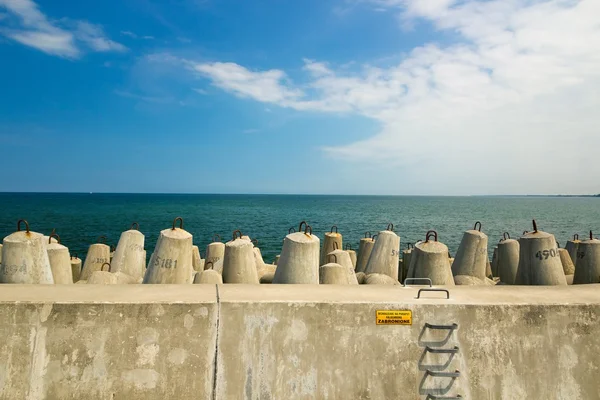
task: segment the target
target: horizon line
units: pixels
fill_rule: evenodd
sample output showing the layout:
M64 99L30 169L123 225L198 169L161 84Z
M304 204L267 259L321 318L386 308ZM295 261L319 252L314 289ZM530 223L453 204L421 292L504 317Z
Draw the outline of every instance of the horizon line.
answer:
M600 197L600 194L455 194L393 194L352 194L310 193L235 193L231 192L227 193L205 192L84 192L76 191L72 192L64 191L0 191L0 195L11 194L74 194L91 195L95 194L110 195L205 195L257 196L336 196L377 197Z

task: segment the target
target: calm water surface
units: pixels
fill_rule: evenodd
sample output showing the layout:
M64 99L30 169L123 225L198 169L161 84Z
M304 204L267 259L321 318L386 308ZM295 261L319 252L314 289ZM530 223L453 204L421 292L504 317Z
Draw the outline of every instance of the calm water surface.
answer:
M394 196L315 196L293 195L184 195L162 194L26 194L0 193L0 235L5 236L16 230L16 221L22 218L28 220L32 231L48 234L55 228L64 244L83 258L89 245L102 235L106 236L108 244L116 245L121 232L128 229L134 221L140 223L140 231L146 235L146 247L149 257L155 245L160 230L171 227L174 217L184 217L184 228L192 234L202 253L214 234L218 234L225 240L230 240L232 231L239 229L245 234L257 239L266 262L271 262L281 249L282 240L292 226L297 227L300 221L307 220L319 238L335 224L344 237L344 243L351 243L355 249L366 230L374 234L383 229L391 222L401 238L402 248L408 243L424 239L426 231L435 228L441 241L448 245L452 255L456 252L463 232L473 227L475 221L481 221L485 232L490 238L490 247L496 244L505 230L514 238L531 228L531 218L537 219L539 229L553 233L562 246L575 233L585 236L590 229L600 232L600 198L518 197L416 197Z

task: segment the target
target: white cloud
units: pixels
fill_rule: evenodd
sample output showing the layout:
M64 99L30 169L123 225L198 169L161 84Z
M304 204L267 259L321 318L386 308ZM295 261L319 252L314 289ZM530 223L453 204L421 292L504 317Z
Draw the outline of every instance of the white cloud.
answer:
M121 35L127 36L133 39L137 39L140 38L146 40L154 40L155 38L154 36L146 35L139 37L136 33L129 31L120 31Z
M98 52L108 52L112 51L119 52L127 51L127 48L121 44L111 40L106 37L101 27L84 21L77 21L77 28L75 34L78 39L86 44L91 49Z
M121 35L127 36L136 39L138 37L137 34L134 33L130 31L120 31Z
M404 23L422 19L430 22L441 32L457 32L462 39L446 47L426 42L410 51L396 66L383 68L366 65L358 72L332 67L330 63L304 60L309 82L300 86L292 85L282 70L254 71L233 63L197 63L192 68L212 80L213 84L238 96L285 107L323 112L344 112L365 116L379 122L383 128L378 134L353 143L333 145L325 149L327 155L356 163L354 170L360 175L360 162L378 163L378 174L365 185L380 193L382 184L399 187L401 181L405 193L583 193L600 191L596 161L600 140L596 127L600 125L600 97L600 0L370 0L373 5L399 15ZM405 171L401 179L397 171Z
M0 34L27 46L34 48L49 54L67 58L79 58L84 48L93 51L103 52L112 51L125 51L126 47L107 38L101 26L84 21L74 21L64 18L59 21L52 21L40 11L38 5L30 0L0 0L0 8L4 8L9 12L9 16L1 19L8 22L6 26L0 27Z
M303 93L299 90L285 87L285 84L287 78L285 73L279 70L271 70L260 72L254 72L247 69L234 63L225 63L218 62L209 64L187 63L193 71L209 77L213 80L214 85L231 92L241 97L249 97L260 101L287 104L293 104L295 99L299 98Z

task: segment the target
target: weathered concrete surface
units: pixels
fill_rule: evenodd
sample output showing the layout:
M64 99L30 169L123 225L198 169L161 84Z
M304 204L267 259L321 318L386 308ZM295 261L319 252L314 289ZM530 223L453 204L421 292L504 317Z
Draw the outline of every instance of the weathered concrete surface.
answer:
M467 230L464 234L455 257L454 261L451 266L453 276L464 275L472 276L478 278L483 281L486 276L489 276L487 272L487 267L489 262L488 255L488 236L482 232L475 230ZM491 276L491 265L489 273Z
M375 242L371 237L365 237L360 240L359 247L358 258L357 256L356 272L364 272L366 268L368 261L374 246Z
M48 286L56 290L44 290L45 286L3 285L0 295L0 333L3 339L0 343L0 399L96 399L100 400L173 399L212 399L217 317L215 285L129 285L117 286L86 285ZM182 291L182 287L195 289Z
M419 388L432 386L431 378L424 380L419 365L447 362L423 353L426 342L443 339L448 333L425 330L423 324L459 324L443 348L460 347L446 369L462 371L447 395L461 394L463 398L480 400L545 399L586 400L600 398L598 381L600 337L597 333L600 322L600 284L573 286L497 287L450 287L450 300L435 293L423 293L421 299L415 299L419 288L395 286L263 285L258 291L255 285L67 285L4 285L0 293L0 399L99 399L103 400L186 399L396 399L423 400L427 395L419 395ZM412 326L376 325L376 310L412 310Z
M419 388L424 375L419 366L426 341L437 340L448 333L424 331L424 323L459 325L443 348L458 346L460 350L448 367L448 371L461 370L461 374L447 394L461 394L464 398L482 400L535 399L600 399L598 380L600 337L595 334L599 326L600 285L593 285L595 290L576 291L568 287L450 287L451 300L433 298L436 294L428 294L426 299L415 300L418 289L395 286L345 286L325 285L312 288L276 285L266 286L259 292L246 286L219 286L221 308L216 399L425 399L425 395L419 396ZM413 326L375 325L375 310L412 310ZM428 378L422 387L428 388L433 381L446 386L448 379ZM432 363L430 354L423 359L422 364Z
M111 272L122 272L132 277L137 280L144 277L146 260L144 251L145 237L142 233L135 229L131 229L122 233L111 261Z

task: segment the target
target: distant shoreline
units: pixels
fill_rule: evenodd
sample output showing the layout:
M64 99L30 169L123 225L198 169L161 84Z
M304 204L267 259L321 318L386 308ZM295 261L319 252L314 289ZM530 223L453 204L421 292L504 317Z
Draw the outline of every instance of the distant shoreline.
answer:
M422 194L406 194L402 195L386 194L329 194L287 193L178 193L172 192L168 193L150 192L49 192L51 191L43 192L30 191L20 192L8 192L0 191L0 195L33 195L37 194L44 195L150 195L173 196L302 196L329 197L333 196L348 197L455 197L485 197L496 198L507 197L522 198L527 197L550 198L564 197L571 198L600 198L600 194L593 194L589 195L579 194L570 195L556 194L543 194L539 195L521 194L505 194L495 195L491 194L473 195L444 195Z

